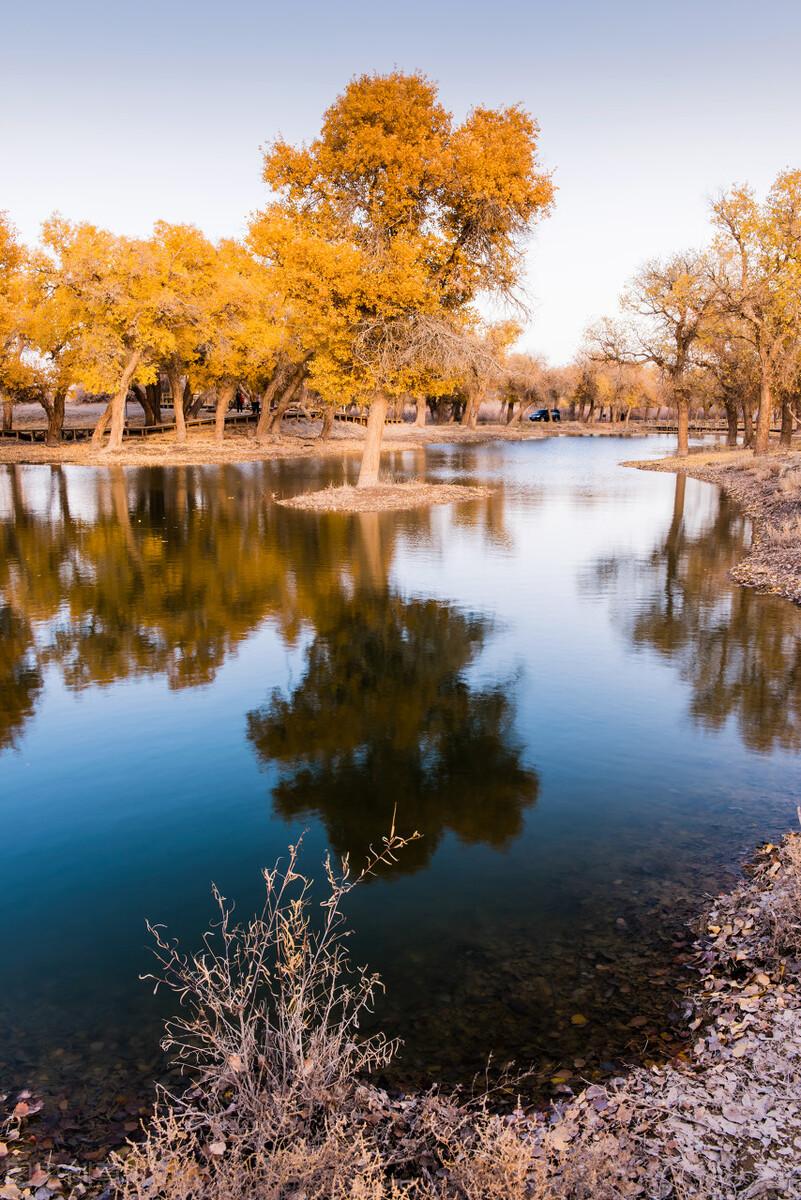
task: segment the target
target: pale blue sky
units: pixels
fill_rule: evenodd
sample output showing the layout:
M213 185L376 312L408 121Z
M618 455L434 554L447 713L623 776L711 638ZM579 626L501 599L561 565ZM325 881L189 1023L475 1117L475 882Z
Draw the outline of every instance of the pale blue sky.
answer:
M744 179L764 190L780 168L801 164L801 2L782 0L649 4L628 2L484 3L420 0L390 6L356 0L297 3L190 0L93 0L5 0L0 48L0 201L27 239L34 239L42 219L56 209L72 219L89 219L123 232L145 232L155 218L193 221L212 236L241 234L247 214L263 201L259 147L280 132L295 141L315 135L321 112L352 75L368 70L421 69L439 82L444 103L461 117L473 103L523 102L542 124L542 157L559 187L554 215L540 227L529 254L532 319L523 344L559 363L572 355L587 323L613 307L625 279L643 258L705 240L708 198L720 187Z

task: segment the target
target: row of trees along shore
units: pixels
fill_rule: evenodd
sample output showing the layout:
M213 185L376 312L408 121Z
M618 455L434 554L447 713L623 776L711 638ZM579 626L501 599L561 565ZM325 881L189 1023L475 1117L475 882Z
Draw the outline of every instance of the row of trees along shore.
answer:
M377 482L381 436L388 411L416 410L416 418L476 425L481 407L491 400L501 421L522 420L532 407L555 407L578 422L675 420L679 455L687 454L690 416L726 421L729 444L735 444L742 423L744 444L763 454L775 421L787 445L801 417L801 170L781 172L763 203L744 185L722 194L712 203L713 238L708 248L645 263L622 295L622 316L592 326L575 361L561 368L512 349L521 331L515 320L486 321L480 311L487 298L519 305L524 245L532 226L553 204L553 183L537 164L537 124L519 107L474 110L457 126L439 102L436 87L421 74L357 77L324 114L320 135L306 147L275 141L263 156L270 201L250 221L245 239L211 242L195 227L158 222L150 238L132 238L55 217L46 222L37 248L22 246L10 222L0 214L0 394L4 429L12 429L14 403L39 402L47 414L47 442L61 440L67 397L103 399L92 439L112 454L121 447L129 399L140 402L146 425L162 425L167 406L178 443L186 440L186 419L213 404L216 437L222 440L227 410L236 396L258 401L257 442L278 436L284 414L295 401L322 414L321 437L330 435L336 408L355 405L368 413L360 484Z
M503 351L520 333L514 322L484 323L477 306L482 299L515 300L526 236L553 201L551 179L537 166L537 123L520 107L476 108L458 125L438 100L437 88L422 75L396 73L355 78L324 115L320 135L306 147L274 141L263 157L270 202L250 220L246 239L211 242L194 226L157 223L150 238L131 238L55 216L45 223L38 248L25 249L7 220L0 221L0 383L6 425L12 420L14 402L37 400L47 411L49 441L60 440L67 396L78 388L107 402L92 436L111 453L121 448L129 394L140 400L148 423L158 424L166 397L172 402L176 440L186 440L186 417L213 396L217 437L222 438L226 411L237 393L260 398L259 441L275 432L287 407L303 388L325 412L324 432L330 431L334 407L354 403L369 411L360 485L376 483L382 431L390 404L414 396L424 420L426 402L448 397L470 423L503 367Z
M725 411L729 442L736 445L739 416L743 422L745 443L761 454L767 450L773 421L780 420L780 442L788 446L801 417L801 169L780 172L763 203L747 186L736 186L716 198L711 205L713 236L708 248L645 263L622 296L623 318L603 320L588 332L578 387L582 397L597 394L600 368L618 367L616 385L624 402L641 380L656 380L677 414L679 456L687 455L691 403Z

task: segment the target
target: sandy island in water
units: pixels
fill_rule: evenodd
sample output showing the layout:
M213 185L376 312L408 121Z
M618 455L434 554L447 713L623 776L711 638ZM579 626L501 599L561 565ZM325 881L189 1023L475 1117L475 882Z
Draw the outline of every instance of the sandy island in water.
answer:
M445 484L429 484L422 481L380 483L372 487L359 488L348 485L328 488L277 501L285 507L322 512L360 512L408 509L430 505L479 499L490 494L491 489L486 487Z

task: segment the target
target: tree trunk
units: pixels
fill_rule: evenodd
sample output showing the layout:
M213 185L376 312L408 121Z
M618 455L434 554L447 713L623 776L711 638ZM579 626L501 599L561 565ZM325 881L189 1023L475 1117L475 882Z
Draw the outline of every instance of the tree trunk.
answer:
M474 425L473 415L475 410L477 397L471 391L467 396L460 418L460 424L464 426L470 426Z
M125 421L125 411L128 393L134 375L141 359L141 352L137 350L130 355L122 374L118 391L110 402L111 418L109 440L105 449L106 454L120 451L122 444Z
M276 367L270 380L261 397L261 407L256 428L256 440L258 444L266 439L272 430L272 421L271 406L276 397L284 386L289 368L285 363Z
M150 383L145 386L145 392L147 399L148 406L147 423L150 425L156 425L161 423L161 386L160 381L158 378L155 383Z
M763 355L761 359L761 374L759 403L754 441L754 455L760 455L766 453L768 449L773 405L773 401L769 371L769 367Z
M753 446L754 435L752 410L748 398L742 399L742 409L744 428L743 446L749 448Z
M792 443L793 425L793 417L790 396L786 392L782 397L780 445L789 447Z
M66 391L60 388L55 391L52 401L47 409L48 421L46 436L46 445L58 445L61 441L64 422Z
M357 487L362 488L374 486L378 484L381 445L388 402L386 395L379 393L374 396L370 405L367 424L365 446L362 457Z
M269 436L277 436L280 432L284 415L302 387L305 371L298 371L290 377L289 381L275 408L272 413L269 423Z
M508 426L511 424L514 414L515 400L508 400L505 418L505 422Z
M285 411L299 390L305 378L307 365L310 356L308 355L299 363L294 364L285 362L277 367L261 399L261 409L256 429L256 440L259 444L279 432ZM275 409L271 407L277 395L278 399Z
M170 388L174 411L176 443L182 444L186 442L187 436L185 403L187 382L177 369L171 368L167 373L167 377Z
M470 428L477 428L478 416L483 397L480 391L469 393L461 416L461 424Z
M427 404L425 396L417 396L416 401L416 412L415 425L419 427L424 427L426 423L426 416Z
M195 398L192 393L188 378L184 384L183 405L183 411L186 418L194 418L199 416L202 407L206 396L206 392L201 390Z
M686 396L679 395L676 397L677 411L678 437L677 452L677 457L686 457L689 453L689 404Z
M130 390L136 401L140 404L143 414L144 425L149 427L153 422L152 411L149 394L145 386L137 383L133 383Z
M13 402L11 398L3 394L2 401L2 428L3 432L11 432L13 428Z
M112 401L110 400L98 419L92 434L91 443L96 446L102 443L102 439L108 425L111 416L112 408Z
M224 440L225 419L228 409L236 394L236 385L231 382L225 382L218 387L217 398L215 413L215 441L220 442Z
M332 404L326 403L323 408L322 424L319 436L320 440L327 440L330 438L334 424L334 410Z
M726 415L727 421L727 446L732 447L736 447L737 443L738 427L738 414L736 401L732 399L725 402Z

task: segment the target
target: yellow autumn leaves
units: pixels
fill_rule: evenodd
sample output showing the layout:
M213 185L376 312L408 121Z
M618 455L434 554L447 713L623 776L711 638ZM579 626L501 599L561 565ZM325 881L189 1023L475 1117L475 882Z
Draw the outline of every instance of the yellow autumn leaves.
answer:
M520 108L476 109L459 125L439 102L436 86L421 74L392 73L355 78L324 115L319 136L304 147L277 141L265 151L264 178L272 195L266 207L252 218L245 241L213 244L194 226L157 223L150 238L130 238L56 218L45 224L41 250L25 253L7 223L0 224L0 391L15 391L14 365L28 364L40 389L64 389L76 384L110 395L111 449L121 444L125 398L131 383L149 383L162 374L223 393L241 385L262 395L278 372L301 362L323 404L370 403L377 393L396 396L410 390L440 393L466 374L467 348L482 326L474 303L481 294L510 295L519 283L523 238L552 202L552 181L537 167L537 124Z

